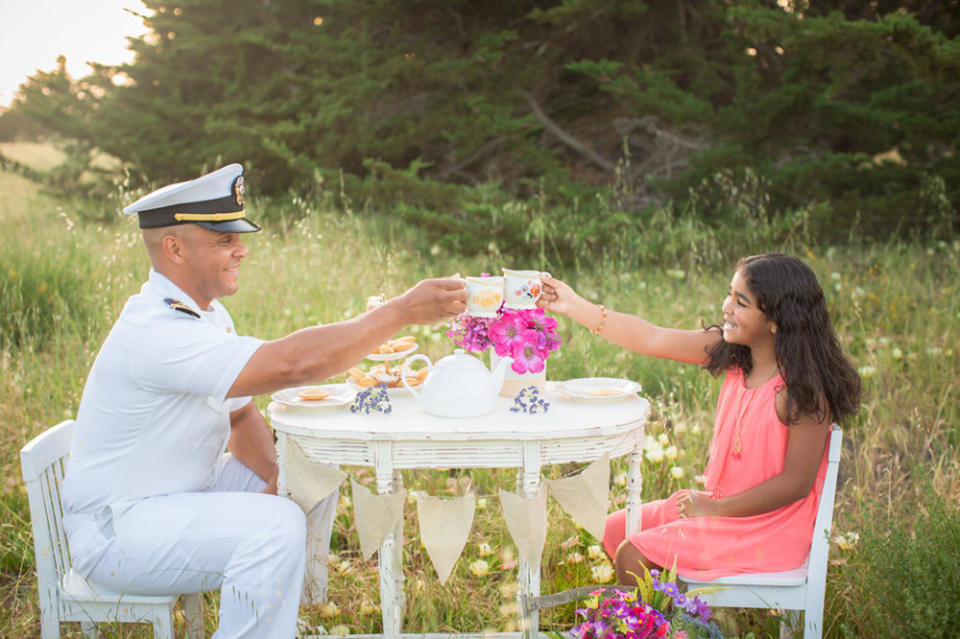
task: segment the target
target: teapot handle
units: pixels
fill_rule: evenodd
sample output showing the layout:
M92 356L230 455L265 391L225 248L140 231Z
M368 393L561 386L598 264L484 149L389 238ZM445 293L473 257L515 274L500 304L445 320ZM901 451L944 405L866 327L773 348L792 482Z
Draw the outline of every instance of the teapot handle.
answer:
M410 386L407 381L407 372L411 363L416 360L422 360L426 362L428 371L427 375L429 376L429 372L433 365L429 357L423 354L416 354L406 359L401 366L401 381L404 387L419 400L422 393L422 388Z

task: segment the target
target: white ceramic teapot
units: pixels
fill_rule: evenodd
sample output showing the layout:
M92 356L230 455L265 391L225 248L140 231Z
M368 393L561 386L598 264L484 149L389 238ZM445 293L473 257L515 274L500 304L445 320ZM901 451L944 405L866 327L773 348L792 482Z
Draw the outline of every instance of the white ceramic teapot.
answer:
M458 348L453 354L442 358L434 364L425 354L414 355L404 361L401 370L401 379L404 385L418 400L426 412L437 416L461 418L481 416L494 411L498 395L502 386L506 370L512 360L508 357L503 358L492 373L477 357L468 354ZM410 363L422 359L427 363L428 373L421 388L410 386L407 381Z

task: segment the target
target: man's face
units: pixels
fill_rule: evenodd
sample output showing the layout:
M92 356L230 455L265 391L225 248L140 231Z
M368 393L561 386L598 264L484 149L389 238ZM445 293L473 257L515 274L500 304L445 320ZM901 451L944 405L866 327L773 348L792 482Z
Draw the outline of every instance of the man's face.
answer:
M184 263L187 268L192 289L191 294L197 296L196 302L209 306L209 302L217 298L231 295L239 290L239 267L241 260L248 255L248 250L242 242L238 233L220 233L195 225L184 225L182 236Z

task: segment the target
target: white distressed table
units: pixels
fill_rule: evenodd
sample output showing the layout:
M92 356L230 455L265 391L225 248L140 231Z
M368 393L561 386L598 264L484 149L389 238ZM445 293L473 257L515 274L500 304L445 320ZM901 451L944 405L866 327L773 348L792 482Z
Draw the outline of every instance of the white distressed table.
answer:
M324 464L369 466L375 469L377 493L385 494L402 488L401 469L456 468L519 468L517 486L530 498L537 492L543 465L593 461L607 452L611 458L629 455L627 532L640 529L641 464L645 422L649 414L649 401L636 397L613 403L584 403L563 399L554 393L555 383L548 382L546 396L551 405L547 414L519 414L508 411L513 400L499 397L496 412L480 417L461 419L442 418L428 415L410 394L391 396L392 414L356 415L347 408L332 411L289 407L273 401L266 410L276 434L280 468L278 491L287 494L283 457L288 437L297 442L309 460ZM403 519L379 548L380 588L384 638L400 638L404 600L402 567ZM537 610L525 610L524 598L540 595L540 564L528 564L520 558L518 570L521 627L524 638L537 637L539 617Z

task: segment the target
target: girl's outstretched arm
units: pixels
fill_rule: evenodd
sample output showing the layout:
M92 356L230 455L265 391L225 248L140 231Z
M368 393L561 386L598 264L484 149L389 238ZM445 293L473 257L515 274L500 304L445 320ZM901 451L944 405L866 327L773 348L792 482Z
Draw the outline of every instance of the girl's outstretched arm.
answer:
M781 508L807 496L812 489L829 435L830 421L826 416L822 422L811 415L803 415L796 423L789 426L787 445L782 472L761 483L735 495L713 498L703 493L690 491L680 496L677 503L682 517L713 516L753 516ZM776 400L778 416L786 423L786 390L779 392Z
M600 306L582 298L567 284L545 273L540 275L543 286L539 306L551 312L563 314L591 330L599 329L598 335L620 346L641 354L700 365L705 363L707 349L722 338L719 331L673 329L657 326L639 317L610 310L604 311Z

